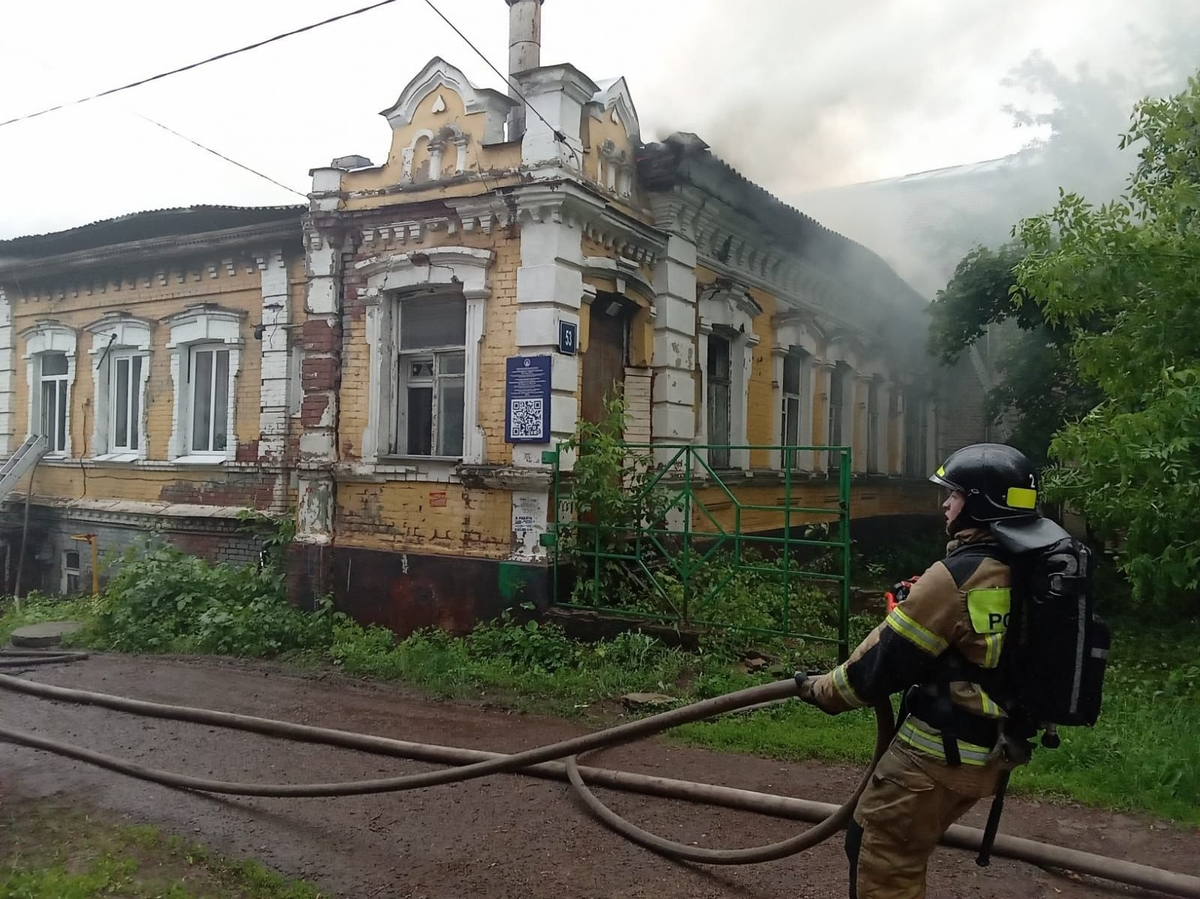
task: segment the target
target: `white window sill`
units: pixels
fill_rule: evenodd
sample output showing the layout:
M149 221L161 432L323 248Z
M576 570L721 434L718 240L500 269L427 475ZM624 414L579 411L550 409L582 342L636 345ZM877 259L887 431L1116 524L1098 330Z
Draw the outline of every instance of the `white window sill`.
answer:
M132 453L111 453L94 456L90 461L94 462L111 463L133 463L139 461L140 457L136 451Z
M426 463L452 464L456 465L462 462L462 458L457 456L413 455L381 455L378 459L378 463L382 465L408 465Z
M228 461L228 456L224 454L193 454L175 458L171 460L172 464L185 465L220 465Z

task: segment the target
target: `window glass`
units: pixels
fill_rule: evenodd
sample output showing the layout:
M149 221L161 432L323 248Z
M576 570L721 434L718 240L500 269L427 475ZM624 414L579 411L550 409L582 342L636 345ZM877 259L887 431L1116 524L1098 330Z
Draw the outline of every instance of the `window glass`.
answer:
M400 346L402 350L461 345L465 343L466 317L466 301L462 298L431 297L405 299L400 304Z
M68 373L68 361L65 353L46 353L41 356L42 366L42 376L65 375Z
M208 451L212 418L212 392L213 352L208 350L198 350L194 352L193 377L192 432L192 451Z

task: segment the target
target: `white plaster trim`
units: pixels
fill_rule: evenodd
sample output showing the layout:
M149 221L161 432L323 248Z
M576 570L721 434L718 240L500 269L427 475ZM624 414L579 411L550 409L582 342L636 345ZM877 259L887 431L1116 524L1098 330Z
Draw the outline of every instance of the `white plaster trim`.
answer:
M93 335L92 346L88 353L92 357L93 397L93 423L91 439L91 456L109 461L130 461L147 458L147 408L146 397L150 374L151 334L155 322L138 318L122 313L110 313L85 328ZM110 445L109 426L111 415L111 360L114 354L129 354L131 350L143 357L137 390L139 396L138 447L136 451L113 452Z
M434 135L430 129L420 129L414 135L408 146L401 151L402 170L400 181L404 184L414 184L413 164L416 147L420 140L425 139L432 143ZM433 154L431 150L430 169L431 175L430 180L437 180L437 176L433 172Z
M368 421L362 436L363 462L378 465L389 449L395 405L392 381L395 369L394 322L394 302L388 302L388 294L402 293L417 287L444 287L448 293L462 294L466 301L463 463L483 465L486 445L484 433L479 421L480 370L481 345L485 332L486 302L490 295L489 268L494 258L493 251L466 247L439 247L418 253L378 256L359 262L355 268L367 276L366 296L367 300L366 335L369 351L369 378Z
M775 399L775 442L780 445L784 443L783 424L783 378L784 358L792 347L802 350L804 355L800 371L802 408L798 440L801 445L811 445L813 441L813 417L819 394L815 366L821 350L820 333L811 317L797 312L774 316L772 323L775 335L775 343L772 349L775 358L773 395ZM817 461L811 456L797 454L798 467L803 470L811 468ZM782 452L775 452L772 464L777 468L782 468Z
M171 354L170 361L174 401L173 427L167 450L172 461L190 464L201 458L207 462L235 459L239 436L235 428L236 417L237 380L240 373L242 348L241 325L246 313L209 304L188 306L184 311L161 319L170 327L171 333L167 348ZM189 451L190 399L185 381L186 366L191 349L208 343L225 345L229 352L229 394L227 406L226 448L222 453L196 454Z
M599 89L593 96L588 106L590 114L597 120L603 120L605 112L615 113L620 123L624 126L627 136L632 144L640 143L640 123L626 79L622 76L610 81L602 81L598 83Z
M258 453L260 459L281 459L286 448L289 412L292 402L291 394L293 390L289 341L287 325L290 321L290 305L288 273L282 250L278 250L258 259L261 275L262 313L260 320L264 330L261 341L260 429ZM277 480L277 489L283 489L282 483Z
M24 341L28 391L27 436L34 434L33 425L40 420L39 362L42 354L59 351L66 355L67 363L66 431L63 451L47 451L47 457L70 457L72 453L71 434L75 376L76 372L76 330L55 321L42 321L21 332L20 338Z
M5 288L0 285L0 455L7 456L11 450L15 393L15 352L11 305Z
M420 103L433 92L442 88L452 90L461 97L467 116L482 113L485 117L484 144L504 142L504 129L509 110L519 104L495 90L475 87L461 70L438 57L434 57L406 86L395 103L381 112L393 129L410 125Z
M751 374L754 347L758 344L759 338L753 331L753 319L761 310L744 291L710 287L700 296L700 370L702 382L701 443L709 443L707 354L708 348L708 335L720 327L723 336L730 340L731 393L730 402L730 445L744 445L748 443L748 387ZM732 468L749 469L749 451L735 449L730 452L730 464Z

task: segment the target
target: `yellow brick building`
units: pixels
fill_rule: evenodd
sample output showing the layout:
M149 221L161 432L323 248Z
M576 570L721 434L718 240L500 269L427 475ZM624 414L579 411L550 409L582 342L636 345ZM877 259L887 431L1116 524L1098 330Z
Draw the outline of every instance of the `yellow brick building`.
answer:
M405 631L427 625L459 627L496 612L522 589L525 599L546 599L548 554L543 538L554 522L552 470L544 454L572 436L580 419L596 420L605 394L620 385L628 405L625 439L657 446L708 444L707 461L746 501L777 502L782 486L780 445L852 445L856 517L936 512L936 496L906 476L925 475L934 463L934 405L924 352L923 300L874 254L785 205L714 156L695 134L674 134L661 143L644 143L629 86L621 79L597 82L570 65L537 65L537 0L512 0L514 96L476 87L455 65L432 59L383 113L392 133L385 162L349 155L315 171L305 232L308 266L302 416L295 582L307 591L330 589L356 616ZM796 463L794 497L819 505L838 489L824 452L805 452ZM510 394L511 364L548 366L535 406ZM769 514L742 527L776 528Z
M543 602L549 591L547 535L555 520L553 470L545 455L603 412L603 399L619 385L628 406L625 437L665 461L679 444L693 446L726 486L706 497L715 520L728 519L721 489L755 504L778 504L784 480L782 446L852 446L854 516L864 519L936 511L936 496L917 482L935 465L935 405L924 341L923 300L876 255L781 202L721 161L694 133L646 143L626 80L595 81L569 64L539 65L539 0L508 0L512 15L512 96L476 86L457 67L437 57L424 66L384 111L391 144L382 164L351 155L314 170L308 209L195 209L147 213L60 233L0 243L0 440L11 453L30 435L44 435L53 447L32 478L34 517L48 547L35 568L47 588L80 568L78 532L102 532L101 543L119 548L140 531L162 525L200 553L233 558L251 553L254 543L237 531L237 511L249 507L297 515L288 579L298 602L328 592L357 617L407 631L430 624L462 629L519 596ZM838 489L827 452L799 452L788 478L796 503L825 506ZM780 524L768 514L744 518L743 529L771 530Z
M157 530L191 551L227 561L254 561L259 545L237 516L247 506L282 515L295 504L291 467L299 421L289 403L294 366L289 334L304 305L304 265L299 207L262 208L197 207L135 214L58 233L0 241L0 452L12 455L31 434L45 437L45 456L17 485L4 526L4 577L13 588L21 545L26 545L22 589L73 590L91 582L91 547L77 535L91 535L101 557L112 557ZM31 523L26 534L22 505L28 493Z

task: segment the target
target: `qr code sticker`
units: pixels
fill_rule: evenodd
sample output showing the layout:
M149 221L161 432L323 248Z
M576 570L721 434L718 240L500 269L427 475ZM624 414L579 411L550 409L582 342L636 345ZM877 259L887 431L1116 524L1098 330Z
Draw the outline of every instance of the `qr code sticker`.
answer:
M511 400L510 408L511 416L511 438L516 439L534 439L543 438L543 398L534 399L517 399Z

